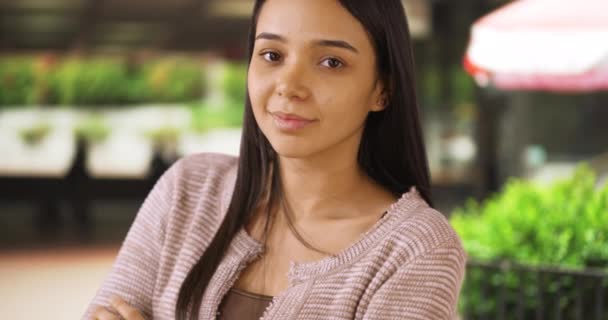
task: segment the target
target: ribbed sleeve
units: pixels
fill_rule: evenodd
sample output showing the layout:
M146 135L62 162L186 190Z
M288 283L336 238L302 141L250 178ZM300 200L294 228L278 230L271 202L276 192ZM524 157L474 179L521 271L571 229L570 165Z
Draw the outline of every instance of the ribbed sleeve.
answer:
M391 277L387 279L373 296L365 313L363 319L367 320L390 319L408 319L435 320L454 319L459 294L464 276L466 261L466 255L459 244L459 239L454 239L439 246L427 253L422 254L399 268Z
M173 164L161 177L156 183L142 204L121 246L109 273L98 290L94 298L87 308L83 320L93 319L92 314L95 307L100 305L109 306L109 298L113 295L118 295L130 304L140 310L148 320L152 318L152 301L160 254L164 236L164 227L168 215L173 205L174 181L175 172L180 165L181 160Z

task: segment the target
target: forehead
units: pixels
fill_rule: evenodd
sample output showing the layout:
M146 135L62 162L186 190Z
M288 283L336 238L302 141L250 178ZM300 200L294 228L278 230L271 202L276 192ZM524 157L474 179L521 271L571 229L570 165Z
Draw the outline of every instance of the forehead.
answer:
M365 29L355 17L336 0L266 0L260 13L256 28L256 33L266 32L278 34L284 37L289 41L299 42L311 40L324 39L341 40L346 41L360 49L366 51L371 49L371 42Z

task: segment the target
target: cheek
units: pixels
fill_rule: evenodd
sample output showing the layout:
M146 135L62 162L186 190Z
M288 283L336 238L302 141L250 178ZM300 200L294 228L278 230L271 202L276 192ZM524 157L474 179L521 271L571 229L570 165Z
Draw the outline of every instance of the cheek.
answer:
M248 76L247 87L254 117L259 127L265 135L269 134L271 117L266 113L268 108L269 100L272 95L272 89L269 81L255 72L255 70L250 69Z
M324 95L324 100L319 104L324 107L322 112L327 119L331 118L332 119L331 123L341 123L348 126L358 126L364 121L369 111L368 100L368 96L364 94L365 90L351 83L343 83L340 87L332 90L328 90L328 94Z
M247 82L247 87L249 95L254 111L266 105L267 95L268 90L264 85L268 82L261 79L254 71L256 70L249 70Z

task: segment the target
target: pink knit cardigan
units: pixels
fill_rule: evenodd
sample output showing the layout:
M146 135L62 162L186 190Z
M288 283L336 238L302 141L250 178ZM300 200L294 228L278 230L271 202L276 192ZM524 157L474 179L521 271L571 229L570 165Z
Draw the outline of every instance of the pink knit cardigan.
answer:
M288 274L289 287L274 298L261 319L265 320L372 319L452 319L455 315L455 309L464 275L466 258L459 239L443 215L427 205L413 186L392 205L386 215L378 221L354 243L337 255L312 262L291 262ZM207 247L226 213L236 178L237 159L226 155L202 153L184 157L172 165L158 181L141 206L110 271L88 307L83 319L92 319L91 312L96 305L109 306L109 296L115 293L140 310L147 319L175 319L174 310L182 281ZM199 313L199 320L216 319L219 304L242 270L262 253L263 247L244 230L240 228L206 290Z

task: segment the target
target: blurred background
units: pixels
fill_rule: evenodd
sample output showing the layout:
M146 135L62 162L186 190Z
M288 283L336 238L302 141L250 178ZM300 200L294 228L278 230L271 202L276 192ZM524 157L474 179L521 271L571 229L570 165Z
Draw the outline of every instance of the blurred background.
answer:
M246 39L253 0L19 0L0 0L0 317L8 319L78 319L102 281L142 201L160 175L179 157L198 152L238 153L246 74ZM608 319L608 66L608 7L600 1L536 0L404 0L413 38L420 102L436 207L445 214L462 238L470 259L459 306L462 319ZM566 14L575 14L573 23L566 23Z

